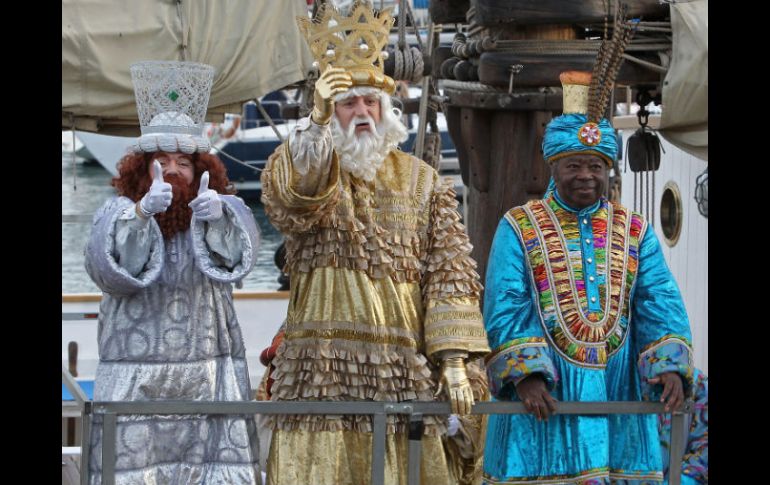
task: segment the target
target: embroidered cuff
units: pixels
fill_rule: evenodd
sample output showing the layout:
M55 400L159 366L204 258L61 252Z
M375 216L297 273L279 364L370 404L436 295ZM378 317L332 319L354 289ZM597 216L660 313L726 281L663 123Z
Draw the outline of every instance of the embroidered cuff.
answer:
M646 380L668 372L676 372L682 376L685 386L685 397L692 397L694 388L693 381L692 353L687 339L673 335L668 335L644 347L640 355L638 364L640 374L642 378L642 394L645 399L653 399L654 388L658 388L656 393L660 395L660 385L650 386Z
M546 351L548 346L544 338L534 337L529 337L512 340L501 346L492 353L486 362L490 391L493 396L501 398L510 398L513 394L515 385L526 377L534 373L541 373L549 390L553 389L558 380L558 376L551 360Z

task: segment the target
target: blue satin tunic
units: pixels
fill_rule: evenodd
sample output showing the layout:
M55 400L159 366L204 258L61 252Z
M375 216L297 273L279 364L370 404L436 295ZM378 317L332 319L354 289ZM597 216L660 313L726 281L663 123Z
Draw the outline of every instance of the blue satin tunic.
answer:
M493 242L488 265L484 303L484 320L492 353L486 363L493 400L519 401L514 385L535 371L544 377L552 396L559 401L636 401L659 398L662 386L649 386L645 380L665 372L679 372L688 384L692 378L689 322L677 284L670 273L655 233L640 216L604 199L580 211L568 207L555 192L543 199L512 210L500 222ZM489 484L543 483L554 484L654 483L662 482L662 464L656 415L556 416L540 423L532 414L520 415L489 415L484 461L484 481ZM620 292L630 292L625 305L621 303L608 333L582 343L580 335L567 335L572 327L559 304L566 304L565 295L582 295L575 299L584 322L590 317L601 320L609 308L608 278L620 260L625 267ZM555 265L547 274L532 256L539 246L550 250L541 252L556 265L559 261L545 238L549 229L533 215L538 206L544 215L541 221L559 221L551 227L555 240L566 246L562 260L570 260L571 288L559 283ZM610 250L617 247L618 228L613 234L613 215L627 214L627 227L635 216L638 238L626 237L629 242L611 262ZM518 208L530 215L531 225L510 215Z

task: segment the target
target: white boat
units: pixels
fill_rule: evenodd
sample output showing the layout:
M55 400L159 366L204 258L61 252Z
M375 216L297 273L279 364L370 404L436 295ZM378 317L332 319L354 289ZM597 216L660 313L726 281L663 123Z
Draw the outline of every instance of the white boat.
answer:
M271 126L262 126L244 129L238 123L234 130L228 130L238 115L227 114L227 122L221 125L208 123L204 131L212 141L211 154L218 156L224 163L230 180L233 184L241 197L248 199L258 199L261 194L260 174L268 158L281 142ZM137 138L77 131L77 137L82 143L83 149L87 149L98 163L114 176L118 175L116 164L128 151ZM437 117L437 125L441 138L441 148L442 158L441 171L455 180L455 191L461 196L464 190L459 174L456 150L447 130L446 120L440 112ZM408 153L413 150L418 128L418 117L413 113L410 117L409 138L400 147ZM296 125L296 120L283 120L274 126L285 140ZM419 97L419 89L411 88L410 97ZM230 131L229 136L221 136Z
M73 132L70 130L62 130L62 157L71 157L74 153L76 162L94 161L95 157L82 142L77 135L73 136Z
M99 164L107 170L111 175L116 176L117 172L116 164L127 152L129 148L135 141L137 137L128 137L100 134L82 131L78 131L77 136Z

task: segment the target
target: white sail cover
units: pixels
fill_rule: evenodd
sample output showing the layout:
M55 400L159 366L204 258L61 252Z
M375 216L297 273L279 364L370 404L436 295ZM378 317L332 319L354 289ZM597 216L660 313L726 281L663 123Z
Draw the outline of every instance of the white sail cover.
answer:
M708 0L697 0L688 2L671 3L671 19L673 34L673 57L663 85L662 94L663 111L661 117L660 133L671 143L689 153L704 160L708 161Z
M295 17L308 15L306 0L190 0L180 2L157 0L62 0L62 127L116 134L135 135L139 132L136 108L129 67L134 62L145 60L183 60L205 63L215 67L215 77L209 104L208 120L221 121L224 112L240 112L242 103L304 79L314 60L297 27Z

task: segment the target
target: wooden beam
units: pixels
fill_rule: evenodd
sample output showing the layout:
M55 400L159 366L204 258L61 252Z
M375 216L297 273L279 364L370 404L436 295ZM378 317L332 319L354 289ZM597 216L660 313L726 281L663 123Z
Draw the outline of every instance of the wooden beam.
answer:
M548 86L560 86L559 74L567 70L592 71L596 58L596 54L554 55L521 55L505 52L486 52L481 55L479 63L479 81L485 84L501 87L508 87L511 80L511 66L520 65L521 69L513 78L514 88L526 88ZM623 84L635 85L645 83L659 83L661 79L661 73L646 68L636 63L623 60L616 81ZM659 63L656 55L644 53L637 53L636 57L648 62Z
M458 107L465 107L490 110L517 111L561 111L563 102L561 89L556 89L544 91L536 90L517 90L509 94L505 92L473 91L444 87L444 94L448 99L447 104Z
M466 13L470 6L470 0L431 0L429 4L429 13L431 18L434 23L466 23Z
M606 0L472 0L475 8L475 20L477 24L492 27L499 27L503 24L515 23L519 25L558 23L566 24L602 22L607 14L611 24L614 18L614 3L610 2L611 7L608 13ZM660 20L666 18L669 14L669 6L665 4L661 5L659 0L636 0L629 3L629 17L642 17L646 20Z

